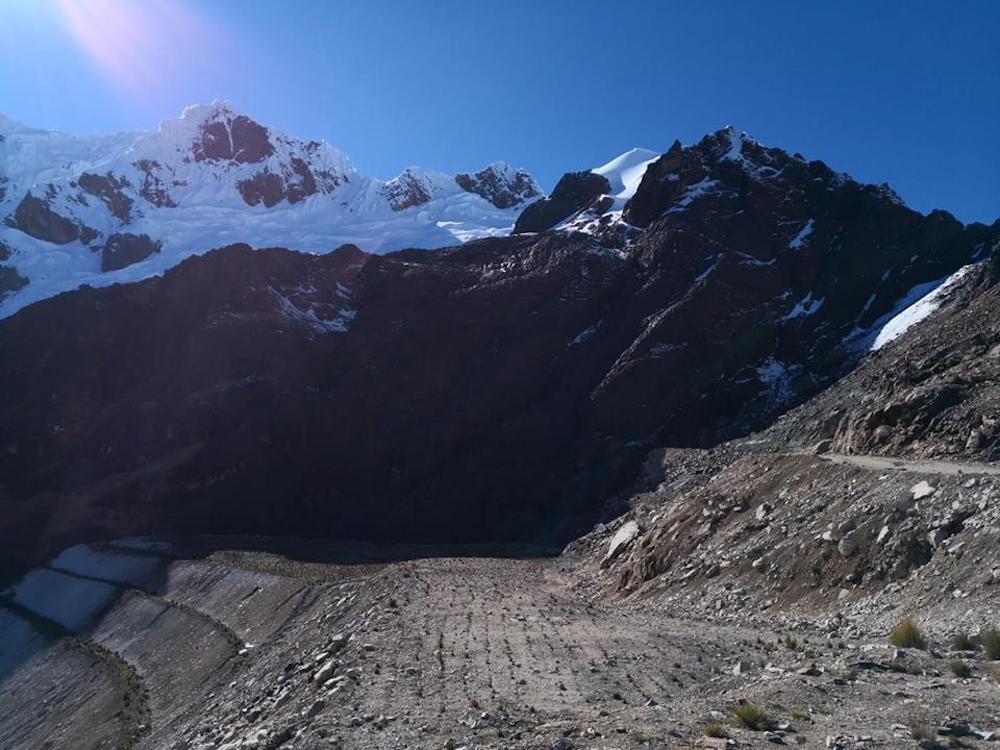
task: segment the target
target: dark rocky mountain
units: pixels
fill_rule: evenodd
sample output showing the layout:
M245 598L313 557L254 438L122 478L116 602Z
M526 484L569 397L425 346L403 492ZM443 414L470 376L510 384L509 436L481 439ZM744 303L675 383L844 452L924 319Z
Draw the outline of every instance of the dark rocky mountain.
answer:
M86 288L32 305L0 323L0 436L0 532L8 562L28 562L72 541L156 531L303 534L408 541L565 540L593 519L607 498L627 483L653 445L708 445L758 426L830 384L859 361L869 337L914 287L948 275L985 249L990 229L964 226L942 211L925 217L908 209L886 188L861 185L825 167L723 130L686 149L676 146L649 167L634 198L593 233L554 232L475 241L461 247L373 256L349 246L321 256L235 245L187 260L161 277L98 290ZM626 224L635 230L630 243L612 230Z
M551 229L565 219L591 205L599 196L610 191L610 185L607 179L601 175L591 172L584 171L565 174L558 182L550 195L529 205L520 215L514 228L514 233L539 232Z

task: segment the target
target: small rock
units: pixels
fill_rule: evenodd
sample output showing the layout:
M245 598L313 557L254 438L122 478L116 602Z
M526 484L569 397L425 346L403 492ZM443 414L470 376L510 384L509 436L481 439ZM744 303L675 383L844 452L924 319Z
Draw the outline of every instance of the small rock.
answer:
M911 492L913 500L919 500L931 496L936 492L936 488L929 484L925 479L916 484L911 488Z
M351 637L349 633L342 632L332 636L330 643L330 653L336 653L347 645Z
M858 543L851 537L843 537L838 543L838 550L842 557L850 557L857 553L858 549Z
M312 679L316 682L323 684L332 677L338 664L333 660L328 661L315 672Z
M321 698L315 700L303 713L304 718L313 718L321 712L326 705L326 701Z

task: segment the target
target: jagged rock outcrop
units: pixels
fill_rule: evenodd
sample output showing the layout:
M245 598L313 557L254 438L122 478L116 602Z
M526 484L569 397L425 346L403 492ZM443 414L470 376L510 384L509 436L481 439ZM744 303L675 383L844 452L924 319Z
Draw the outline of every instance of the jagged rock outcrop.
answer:
M142 176L142 183L139 189L139 195L152 205L158 208L176 208L177 204L170 195L169 187L160 175L163 169L162 165L158 161L151 159L140 159L133 164Z
M571 215L584 208L601 195L609 192L611 188L607 179L601 175L591 172L566 173L558 182L550 195L527 206L518 218L514 228L514 233L539 232L549 230Z
M53 211L43 199L29 194L22 199L12 216L7 216L6 224L35 238L60 245L80 239L82 230L77 223Z
M146 259L151 255L160 251L161 243L153 240L146 234L117 233L110 236L102 249L101 266L103 272L111 271L123 268Z
M112 216L125 223L130 222L133 200L122 191L132 186L125 178L116 178L113 174L99 175L85 172L78 178L78 184L84 192L101 200L107 207Z
M412 168L408 168L399 175L386 183L382 191L394 211L402 211L408 208L425 204L431 200L435 192L435 187L433 179L423 171Z
M239 191L246 203L252 206L260 203L269 208L285 200L292 204L297 203L317 192L316 180L308 165L300 159L292 157L288 167L279 174L265 169L249 179L236 183Z
M455 181L465 191L479 195L500 209L512 208L540 195L541 192L537 184L528 172L522 169L514 170L506 163L496 162L473 174L463 173L456 175Z
M268 129L244 115L234 115L230 110L222 109L218 114L209 118L201 125L198 136L193 145L193 157L195 161L214 160L232 161L243 164L260 162L275 152L270 140Z

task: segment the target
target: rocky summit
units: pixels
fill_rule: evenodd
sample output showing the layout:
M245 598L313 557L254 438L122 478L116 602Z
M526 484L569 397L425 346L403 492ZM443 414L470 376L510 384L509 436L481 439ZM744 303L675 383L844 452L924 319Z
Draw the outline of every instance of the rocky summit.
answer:
M0 242L0 553L9 585L0 601L1 744L5 747L256 748L482 747L486 748L815 747L986 747L998 738L1000 431L998 408L1000 225L964 225L946 212L916 213L884 185L870 185L728 127L662 153L636 148L595 169L572 168L546 196L527 172L499 163L453 176L413 166L387 182L361 176L332 145L290 138L218 103L164 123L158 132L81 141L4 122ZM38 155L57 145L79 155L39 181Z

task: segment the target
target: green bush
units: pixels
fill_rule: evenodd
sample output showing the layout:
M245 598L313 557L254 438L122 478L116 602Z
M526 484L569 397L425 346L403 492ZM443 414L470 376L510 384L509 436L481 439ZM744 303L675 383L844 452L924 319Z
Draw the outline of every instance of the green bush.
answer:
M959 660L953 660L949 662L949 668L954 675L959 678L967 678L971 676L972 672L971 668L966 662Z
M761 708L752 704L747 703L738 707L734 714L734 723L739 726L755 731L763 731L773 729L775 725L774 719L765 711Z
M1000 660L1000 630L993 628L989 628L980 632L979 639L984 653L988 659L993 661Z
M919 741L932 741L936 740L936 732L925 723L918 721L914 721L909 723L909 730L913 739Z
M709 723L704 726L702 731L703 731L704 736L711 738L728 738L728 735L723 726L718 723Z
M904 648L914 648L923 650L927 648L927 638L916 623L911 618L905 618L891 631L889 641L894 646Z
M971 651L976 650L975 644L970 636L966 633L960 632L953 637L952 642L952 647L954 650L965 651Z

